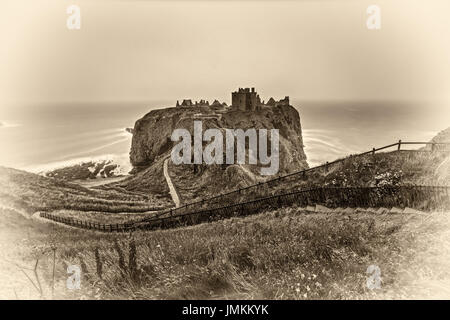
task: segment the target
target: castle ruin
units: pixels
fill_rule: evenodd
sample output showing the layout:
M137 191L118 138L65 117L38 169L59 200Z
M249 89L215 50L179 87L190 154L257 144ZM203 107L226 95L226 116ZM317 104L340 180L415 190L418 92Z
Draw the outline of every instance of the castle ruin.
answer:
M178 100L177 99L176 107L194 107L192 106L199 107L209 107L210 105L208 101L203 99L202 99L199 101L192 102L192 100L190 99L184 99L181 104L180 104Z
M232 102L231 106L236 109L243 111L253 111L258 110L261 105L261 100L254 87L252 88L239 88L238 91L232 92Z
M267 103L262 102L258 93L256 92L254 87L251 88L240 88L236 91L231 93L232 97L231 110L248 111L257 111L261 110L263 106L275 107L280 106L287 106L290 104L288 95L285 98L278 101L274 100L271 96ZM175 106L180 107L199 107L222 108L227 108L227 103L221 103L216 100L211 104L206 100L202 99L198 102L196 101L194 102L190 99L184 99L180 104L178 100Z

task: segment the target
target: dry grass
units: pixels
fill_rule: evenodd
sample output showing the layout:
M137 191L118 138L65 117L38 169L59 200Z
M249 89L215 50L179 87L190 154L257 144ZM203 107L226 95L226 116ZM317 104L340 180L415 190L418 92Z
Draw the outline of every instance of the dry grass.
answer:
M396 236L401 247L405 250L397 256L398 262L398 267L397 271L399 276L394 286L377 296L378 298L387 299L450 299L450 212L437 212L429 215L421 216L414 215L410 217L404 227L400 230Z
M66 228L25 219L17 214L2 212L2 223L0 227L16 238L25 238L26 242L18 242L24 263L32 267L39 258L38 272L43 286L43 298L51 298L52 268L52 247L56 247L55 299L211 299L334 299L449 298L450 217L443 213L417 214L376 214L360 213L348 215L337 212L325 214L309 214L299 208L287 208L243 218L236 218L184 228L129 234L105 234ZM77 264L83 269L81 290L70 291L66 287L67 265ZM366 285L368 265L376 264L381 268L382 286L381 290L369 290Z
M328 170L320 169L309 172L304 175L296 175L244 190L239 193L233 193L227 196L220 197L212 201L204 202L205 206L220 204L226 205L286 192L319 187L362 187L408 185L443 185L442 174L438 169L449 159L450 153L440 152L389 152L346 159L342 162L329 166ZM230 178L220 166L212 166L205 171L194 174L189 166L176 166L172 164L169 167L174 185L180 193L182 202L187 203L204 199L231 191L249 184L238 169ZM211 186L211 178L216 182Z
M32 214L37 211L45 211L62 210L91 211L107 213L141 213L151 211L164 209L171 205L169 200L165 198L160 198L149 193L147 195L132 191L128 191L117 186L102 186L94 189L90 189L71 183L56 179L44 177L18 170L0 167L0 199L4 205L20 209Z
M149 218L158 213L158 211L150 211L146 213L132 213L128 212L120 213L109 213L94 211L87 211L65 210L54 210L51 214L55 216L70 218L87 222L105 224L118 224L130 222L135 221L140 221L145 218Z
M299 208L285 208L245 218L236 218L190 227L154 232L137 232L131 235L94 233L26 220L16 211L22 209L29 214L37 210L67 209L67 205L76 211L62 211L63 215L80 211L84 214L109 219L108 212L135 211L150 209L146 197L135 191L125 191L120 185L108 186L94 190L14 170L0 168L0 200L15 210L1 209L1 233L12 236L4 241L17 244L22 253L18 258L32 265L39 259L38 273L42 278L43 298L51 298L53 256L51 248L56 248L55 298L122 299L192 299L196 298L297 299L333 299L449 297L450 279L448 264L449 259L450 223L447 215L438 213L428 215L412 214L361 214L347 215L336 212L328 214L307 214ZM355 184L354 178L364 185L407 183L434 181L435 168L443 159L427 155L412 157L399 153L345 162L339 168L291 182L291 186L297 187L312 184L343 186ZM83 271L82 290L69 291L66 287L67 265L78 264ZM380 266L382 274L382 289L373 291L366 288L367 267L372 264ZM278 191L276 185L267 192Z
M361 214L349 216L337 213L327 214L305 214L303 210L290 208L240 219L232 219L180 229L123 235L106 235L74 231L71 235L63 232L56 235L58 246L58 275L65 277L65 267L69 264L81 264L84 271L83 290L77 294L93 299L128 298L145 299L188 299L233 298L256 299L339 299L376 297L396 288L401 274L399 267L410 253L416 235L403 230L405 223L413 220L411 215L388 214L380 215ZM378 293L370 290L366 287L367 267L372 264L378 265L382 271L383 287ZM405 237L408 238L408 248L404 246Z

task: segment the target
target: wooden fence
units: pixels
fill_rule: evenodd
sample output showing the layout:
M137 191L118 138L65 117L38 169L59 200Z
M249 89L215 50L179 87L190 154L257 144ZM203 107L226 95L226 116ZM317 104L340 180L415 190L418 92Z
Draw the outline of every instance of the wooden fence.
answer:
M320 165L281 176L242 188L240 188L205 199L185 204L177 208L174 208L162 211L156 214L151 217L142 219L141 222L149 221L164 217L168 217L191 212L195 210L200 211L208 207L213 207L216 203L220 206L226 203L233 203L237 200L240 201L244 193L251 197L263 188L269 188L276 183L280 183L286 182L290 179L297 177L301 177L303 178L308 174L321 170L327 171L334 165L348 160L354 158L374 154L380 151L392 148L396 151L419 152L450 152L450 143L415 142L402 142L400 139L398 142L378 148L373 148L372 150L353 155L330 162ZM432 146L428 149L416 150L406 150L401 148L406 145L419 145Z
M209 222L226 218L251 215L267 210L277 209L282 207L296 205L304 207L310 205L320 204L331 208L344 207L362 208L375 207L397 207L401 208L408 207L423 210L450 210L450 186L398 186L396 187L363 187L341 188L328 187L303 190L275 195L268 197L210 209L199 210L150 220L118 224L103 224L79 220L55 215L45 212L40 213L41 217L75 227L106 232L127 232L137 230L150 230L171 228L196 224L204 222Z

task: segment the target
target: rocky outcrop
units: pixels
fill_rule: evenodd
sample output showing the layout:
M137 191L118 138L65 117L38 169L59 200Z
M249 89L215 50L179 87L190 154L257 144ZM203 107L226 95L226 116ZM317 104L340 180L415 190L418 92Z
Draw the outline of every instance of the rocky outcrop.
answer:
M201 108L197 107L183 108L172 108L153 110L135 123L130 154L130 162L137 171L144 169L152 164L159 155L169 153L174 145L171 139L172 132L178 128L184 128L193 133L193 120L202 120L204 130L211 128L223 129L225 128L246 130L250 128L261 129L279 129L280 137L280 168L279 173L287 173L307 167L306 158L303 148L302 134L299 115L294 107L286 105L276 107L264 106L260 111L254 112L231 110L226 110L217 111L212 108Z
M43 176L60 179L68 181L77 180L93 179L100 178L109 178L119 176L123 175L122 174L119 169L119 165L110 160L100 160L98 161L88 161L73 165L70 165L43 172L40 172Z
M202 120L203 132L207 129L214 128L221 130L224 138L226 129L233 129L275 129L279 129L279 168L278 175L282 175L303 169L308 167L303 147L302 133L299 114L295 108L289 105L269 106L262 106L259 111L246 111L234 110L221 104L222 108L215 108L213 103L210 108L198 107L181 108L181 107L153 110L135 123L130 156L134 177L121 182L124 188L142 191L151 189L156 191L162 188L167 188L162 175L162 159L168 157L175 143L171 141L172 132L176 129L187 129L193 137L194 120ZM252 165L248 164L198 165L188 164L176 165L169 161L169 170L172 180L178 191L182 202L189 201L196 198L206 197L239 187L243 187L274 176L261 176L262 164Z

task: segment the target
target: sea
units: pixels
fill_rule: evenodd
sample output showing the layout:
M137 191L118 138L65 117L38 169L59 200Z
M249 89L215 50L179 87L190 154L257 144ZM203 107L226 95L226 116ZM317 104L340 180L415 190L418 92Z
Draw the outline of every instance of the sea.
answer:
M134 127L135 121L153 109L174 106L174 101L153 101L131 102L72 103L24 105L11 108L0 107L0 166L11 167L37 173L89 161L110 160L118 164L124 174L130 170L129 155L132 135L124 129ZM310 167L348 155L370 150L374 147L380 147L399 141L428 141L440 131L450 126L450 104L433 102L381 101L325 101L291 100L291 104L300 112L304 148Z

